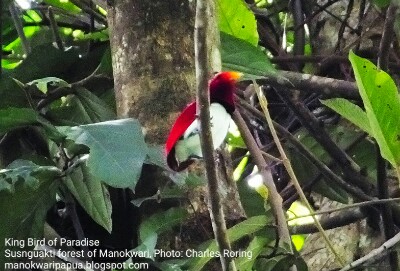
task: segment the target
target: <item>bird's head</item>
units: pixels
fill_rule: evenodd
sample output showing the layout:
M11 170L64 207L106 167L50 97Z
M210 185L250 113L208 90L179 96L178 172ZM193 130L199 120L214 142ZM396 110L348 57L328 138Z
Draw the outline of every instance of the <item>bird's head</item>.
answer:
M235 85L238 80L242 75L241 73L232 71L225 72L221 72L217 74L209 81L210 101L211 103L216 102L223 104L226 108L229 113L232 113L235 109L234 101L234 97Z

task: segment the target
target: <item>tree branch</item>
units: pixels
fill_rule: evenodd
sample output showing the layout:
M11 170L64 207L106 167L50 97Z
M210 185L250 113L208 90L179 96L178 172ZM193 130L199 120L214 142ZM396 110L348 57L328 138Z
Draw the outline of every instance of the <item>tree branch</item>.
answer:
M391 248L400 242L400 232L393 237L384 243L379 247L371 251L371 252L355 261L346 266L339 271L346 271L351 270L367 262L368 261L376 260L381 258L385 256L389 250Z
M197 98L197 113L200 119L200 139L202 152L205 163L206 173L208 184L209 204L211 220L216 241L218 245L220 253L220 259L223 271L228 270L236 270L233 259L225 256L224 251L231 251L231 246L227 234L227 230L218 187L218 177L211 131L209 106L210 108L210 101L208 87L208 70L207 39L206 35L208 26L207 19L207 5L208 1L204 0L197 0L196 8L195 29L194 34L196 78Z
M253 86L257 95L259 102L264 113L272 136L280 155L286 170L296 190L299 195L301 200L310 213L314 212L304 193L296 176L289 160L284 150L274 127L268 108L268 103L266 98L262 92L261 88L254 82ZM315 224L323 238L327 246L335 257L336 261L342 266L346 265L344 261L333 246L332 242L329 239L316 216L312 215Z
M268 200L269 202L276 221L279 238L283 242L291 247L291 239L286 221L284 210L282 204L282 199L277 190L273 179L271 171L266 162L256 142L241 115L237 109L233 114L233 119L237 126L246 145L249 152L258 168L260 173L263 177L264 183L267 187L269 192L269 196Z
M309 93L314 92L318 94L321 94L326 97L339 97L360 100L360 96L357 87L355 83L337 79L329 78L307 74L300 73L287 71L278 71L280 73L270 74L263 78L256 80L257 83L261 85L271 84L283 86L290 89L298 89L301 91ZM281 92L281 89L277 87L277 92Z

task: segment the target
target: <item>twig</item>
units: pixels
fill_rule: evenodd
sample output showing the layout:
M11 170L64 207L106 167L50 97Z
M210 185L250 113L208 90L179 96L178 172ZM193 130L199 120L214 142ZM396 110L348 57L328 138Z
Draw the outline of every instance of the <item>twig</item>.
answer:
M273 122L274 126L278 133L287 139L298 151L300 153L315 166L320 170L322 175L329 180L333 181L342 188L357 198L361 200L373 200L373 197L366 194L360 189L344 181L341 177L336 174L326 165L305 147L299 140L283 127L279 123ZM266 121L265 117L256 109L247 104L243 100L239 100L240 105L249 110L258 118L262 121Z
M326 210L315 212L308 214L296 216L288 219L286 220L289 221L295 220L297 219L311 216L316 215L328 214L330 213L342 211L348 209L362 207L373 205L377 205L384 204L391 202L400 201L400 198L391 198L389 199L375 199L368 201L360 202L352 204L349 204L342 207Z
M260 103L262 109L264 113L272 136L279 152L283 161L283 163L297 191L302 201L305 205L311 214L313 212L312 208L306 197L294 172L290 162L281 144L278 136L275 129L268 109L268 104L266 98L259 87L254 80L253 84ZM317 217L313 215L312 217L316 226L326 243L329 248L334 255L338 263L342 266L344 266L345 262L336 251L321 225Z
M386 256L385 252L400 242L400 232L393 237L384 243L379 247L371 251L371 252L355 261L347 265L339 271L347 271L355 268L360 266L368 261L376 260Z
M320 223L325 230L327 230L345 226L365 218L368 216L358 209L354 209L356 210L352 210L341 212L335 216L324 217L320 219ZM319 231L314 223L310 223L308 224L297 225L289 227L292 234L308 234L315 233Z
M201 148L205 164L208 187L210 215L215 236L220 252L220 259L223 271L228 270L232 271L236 269L233 259L225 256L224 251L232 249L228 238L226 225L219 192L218 178L211 131L210 118L210 101L208 89L208 73L207 36L206 34L208 25L207 18L207 6L208 1L202 0L197 0L196 7L195 29L194 34L196 78L197 100L197 113L200 119L200 136Z
M263 78L256 80L258 84L263 85L267 84L271 84L283 86L289 88L293 88L298 89L305 92L314 92L323 95L327 97L339 97L360 100L360 96L357 87L355 83L337 79L329 78L307 74L285 71L279 71L279 73L272 73ZM282 91L278 87L277 92Z
M357 186L367 193L373 192L374 188L371 182L366 177L361 174L361 169L331 138L321 124L302 102L290 97L291 92L289 90L285 91L276 92L286 104L291 108L298 118L302 125L306 128L319 144L321 144L327 152L336 162L341 168L347 179L353 184ZM276 88L285 89L281 84L280 86L276 86Z
M71 4L72 3L83 10L85 12L91 15L98 21L102 24L107 26L107 20L103 15L99 13L95 10L81 1L79 0L70 0Z
M294 23L295 27L294 34L294 40L293 55L304 55L305 39L305 31L304 27L297 27L302 24L304 16L302 6L302 1L300 0L293 0L291 5L290 5L293 15ZM301 70L303 66L299 63L297 63L297 70Z
M61 38L59 32L58 26L53 13L52 7L48 7L48 15L50 23L50 26L52 30L53 36L59 50L63 51L65 50L62 39Z
M65 191L65 202L68 214L69 214L73 224L78 240L84 240L85 238L84 232L82 226L80 222L79 217L76 211L75 201L70 192L66 190ZM81 246L82 250L84 250L86 254L86 256L89 250L87 246Z
M19 12L14 2L10 4L9 9L10 13L12 18L19 37L21 40L22 46L26 54L28 54L32 51L31 50L30 46L23 29L23 25L21 19L19 15Z
M387 70L388 64L389 63L390 47L392 43L392 40L394 36L394 24L396 12L398 8L397 4L391 3L388 8L386 14L386 18L383 31L382 37L379 48L378 57L378 62L377 64L378 68L382 69L383 70Z
M277 190L273 179L271 171L263 157L257 144L246 124L239 112L236 109L233 115L233 119L236 124L247 147L249 152L258 168L263 178L264 183L267 187L269 192L269 196L268 200L269 202L276 221L279 238L281 240L292 249L291 246L291 239L286 221L285 215L282 204L282 199Z
M342 22L338 32L338 37L336 46L335 51L340 51L341 47L341 43L345 29L346 25L347 26L353 31L355 31L355 29L351 28L348 24L347 22L352 12L352 11L354 4L354 0L349 0L348 2L347 9L345 17Z

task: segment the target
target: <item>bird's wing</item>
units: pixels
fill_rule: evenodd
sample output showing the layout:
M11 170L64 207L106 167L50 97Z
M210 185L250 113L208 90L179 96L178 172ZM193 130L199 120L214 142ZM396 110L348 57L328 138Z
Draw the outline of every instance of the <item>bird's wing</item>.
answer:
M175 122L169 134L168 139L167 139L165 148L167 156L169 156L171 151L174 147L176 143L181 137L196 118L196 102L192 102L186 107L178 117Z

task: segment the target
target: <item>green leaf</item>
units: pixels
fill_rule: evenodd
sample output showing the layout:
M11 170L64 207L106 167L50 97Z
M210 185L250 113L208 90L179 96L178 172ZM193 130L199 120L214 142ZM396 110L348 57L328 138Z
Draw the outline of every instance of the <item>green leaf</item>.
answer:
M261 236L255 236L248 246L246 250L247 251L251 251L252 253L252 257L248 258L249 257L241 257L235 260L237 268L240 270L253 270L252 268L258 256L262 252L264 248L271 240L271 239Z
M82 11L81 10L81 9L69 1L53 0L44 0L43 2L47 3L48 5L62 9L67 11L70 13L76 14Z
M233 133L229 131L226 138L227 143L231 146L237 148L241 148L245 149L246 147L245 143L244 143L243 139L240 134L238 135Z
M161 212L153 215L148 218L140 225L139 232L140 246L133 250L137 251L142 250L148 251L151 256L153 257L154 252L159 234L165 232L169 230L174 226L178 224L186 218L188 214L186 210L182 208L171 208L166 211Z
M263 215L259 216L255 216L248 219L244 221L239 223L227 230L229 240L233 243L246 235L254 233L262 229L269 223L271 223L270 219ZM213 257L203 256L205 257L194 257L189 259L188 263L188 269L192 271L198 271L203 270L203 268ZM213 251L216 253L218 252L218 248L215 241L209 241L202 247L201 251ZM272 234L276 234L274 230L272 230Z
M65 182L66 185L79 203L92 218L96 222L111 233L112 227L112 221L111 216L112 208L109 193L106 186L101 181L90 174L86 165L83 164L66 177Z
M109 37L108 28L106 29L104 29L90 33L82 35L84 36L80 38L78 39L82 41L85 40L91 40L104 41L108 41L109 39Z
M334 99L322 100L321 99L321 103L333 110L363 130L369 134L371 134L370 127L366 112L364 111L358 106L345 99L341 98L332 98Z
M377 6L381 8L387 7L390 3L390 0L373 0L373 3Z
M146 240L150 236L154 234L159 234L166 231L171 229L174 226L178 224L187 217L187 210L180 208L171 208L166 211L161 212L153 215L148 218L140 225L139 234L139 239L142 241Z
M48 85L55 87L66 87L70 88L72 86L62 79L55 77L46 77L44 78L43 78L31 81L32 82L27 83L28 86L31 86L36 85L37 88L44 93L47 93L48 89Z
M10 164L8 168L0 171L0 207L3 211L0 214L1 227L0 228L0 251L4 252L6 248L14 250L19 248L11 247L6 247L4 240L7 238L13 238L17 240L22 240L29 237L36 238L41 238L43 234L43 227L47 211L56 202L56 191L59 182L53 179L61 175L61 171L57 168L52 166L39 166L29 161L18 160ZM0 262L5 263L4 253L0 253ZM31 249L25 247L24 250Z
M145 163L156 165L164 169L169 170L168 163L167 165L166 157L164 151L164 146L160 145L156 145L152 146L149 146L148 151L147 157Z
M120 120L108 121L99 123L70 127L59 127L60 131L77 144L82 144L90 147L90 155L87 164L91 173L97 178L114 187L123 188L129 187L134 188L140 176L143 164L148 152L148 148L144 140L140 125L137 120L131 119L122 119Z
M77 50L73 49L64 52L56 48L51 44L43 44L33 48L31 53L27 57L17 68L13 70L10 76L24 83L40 78L43 78L51 76L57 77L61 77L61 75L79 59L79 54Z
M221 32L221 53L223 69L226 70L233 70L241 72L248 76L253 77L265 76L272 73L274 74L277 72L268 59L267 55L258 47L256 47L249 43L245 41L239 39L231 35Z
M365 108L372 134L380 147L381 155L397 168L400 164L400 99L397 88L392 78L385 72L381 70L377 70L376 66L370 61L357 56L350 51L349 58L353 67L357 83Z
M13 108L11 107L6 109L0 110L0 134L3 134L13 129L37 123L37 120L39 116L35 110L28 108Z
M264 200L256 190L248 185L248 183L246 179L242 179L237 182L237 185L239 193L240 199L246 214L248 217L257 216L263 214L265 214L264 201Z
M249 9L246 3L242 0L217 0L218 13L219 25L219 30L235 37L246 41L254 46L258 45L258 38L257 25L254 14Z
M80 101L89 119L93 122L97 122L110 120L115 119L116 115L102 100L88 90L84 88L79 88L76 93L76 95Z
M116 118L115 114L109 107L105 102L89 91L84 88L78 88L76 91L76 95L67 97L63 103L58 107L50 108L48 115L58 125L73 126L81 124L87 124L110 120L114 119Z
M35 110L28 108L10 108L12 107L6 109L0 110L0 134L3 134L14 129L26 126L33 125L41 125L48 136L52 139L58 142L62 140L64 137L51 123L44 118L39 115Z

